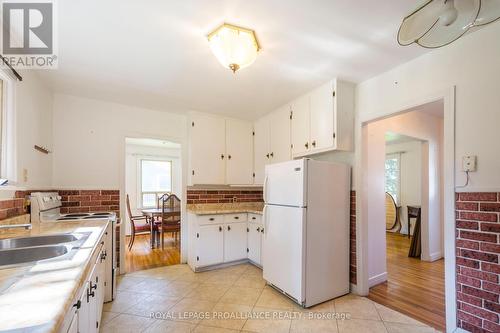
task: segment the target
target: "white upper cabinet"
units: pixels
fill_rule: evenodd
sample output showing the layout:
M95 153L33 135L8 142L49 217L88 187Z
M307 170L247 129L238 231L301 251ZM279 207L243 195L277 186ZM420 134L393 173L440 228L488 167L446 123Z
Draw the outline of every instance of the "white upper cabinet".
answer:
M290 107L287 105L269 114L270 128L270 157L272 163L276 163L286 161L291 159L291 152L290 123L291 114Z
M226 156L225 147L226 143L225 128L225 119L201 114L196 114L191 116L190 137L190 146L191 184L225 184L225 161Z
M291 104L293 113L291 133L292 141L292 157L296 158L319 153L335 150L343 150L348 151L353 149L354 107L354 85L348 82L337 80L332 80L301 97Z
M253 184L253 128L252 123L243 121L233 120L226 120L226 184Z
M286 105L261 118L254 123L254 174L255 172L254 184L263 184L265 165L289 160L291 158L290 137L290 107Z
M353 150L354 105L354 85L345 81L333 80L317 88L310 93L310 129L311 153L318 153L331 150Z
M266 117L261 118L254 123L254 174L255 172L254 183L257 184L263 184L264 178L264 173L265 165L269 163L270 155L270 125L269 116L264 116Z
M291 123L291 133L292 155L295 156L301 155L305 155L309 152L311 148L310 141L310 95L304 95L297 99L291 103L292 118Z
M200 184L219 185L225 184L236 185L248 185L253 184L253 126L251 122L235 120L203 114L196 113L191 115L190 133L189 137L190 141L189 157L190 167L190 175L189 181L190 185Z

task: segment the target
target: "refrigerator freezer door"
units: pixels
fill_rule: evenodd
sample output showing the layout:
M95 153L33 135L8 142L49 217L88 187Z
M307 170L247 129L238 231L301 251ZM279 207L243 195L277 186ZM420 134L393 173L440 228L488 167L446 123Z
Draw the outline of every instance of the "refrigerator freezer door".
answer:
M281 205L297 207L305 207L307 202L306 179L305 175L307 175L307 160L301 159L274 164L267 165L265 170L264 191L264 200L266 204L275 205Z
M282 206L266 205L263 218L264 218L265 229L263 241L263 276L266 281L278 288L290 296L296 299L298 303L302 303L305 299L304 272L304 251L305 223L306 209L293 207Z

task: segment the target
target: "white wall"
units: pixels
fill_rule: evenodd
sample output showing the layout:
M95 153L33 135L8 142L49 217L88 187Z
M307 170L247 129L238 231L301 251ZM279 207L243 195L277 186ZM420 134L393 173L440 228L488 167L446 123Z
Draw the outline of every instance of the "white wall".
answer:
M167 139L176 142L185 141L187 134L186 116L180 114L137 108L124 105L64 95L56 94L54 100L54 119L53 126L54 150L53 185L58 188L70 188L115 189L119 188L122 176L119 172L124 156L125 137L137 137Z
M431 116L419 111L413 111L377 121L371 122L365 125L365 131L367 143L363 152L363 171L368 187L368 199L365 210L368 226L368 264L369 284L374 285L386 280L386 244L385 221L385 196L384 192L386 147L385 140L385 133L390 132L401 134L426 141L422 148L422 227L421 231L422 241L422 259L429 261L442 257L442 225L441 180L442 176L441 159L442 150L441 146L443 129L443 122L442 118Z
M140 185L139 164L141 159L154 159L171 161L172 165L172 192L178 196L179 198L182 197L182 177L181 154L181 149L142 146L127 144L126 147L126 167L125 193L129 195L132 214L136 215L140 215ZM126 234L130 235L130 224L126 223Z
M400 215L402 226L400 233L404 234L408 234L407 219L407 205L421 205L422 159L422 141L410 141L408 142L390 144L386 144L386 155L389 154L400 153L400 199L398 203L401 207ZM415 219L412 219L411 234L413 234L414 223Z
M500 76L500 44L497 39L500 34L500 22L496 22L468 35L445 47L435 50L358 85L356 93L356 109L358 120L369 119L371 115L396 112L401 104L413 104L417 96L434 95L441 90L456 86L455 116L456 150L456 184L465 184L465 176L461 169L461 156L466 155L478 155L478 171L471 174L470 186L458 191L500 191L500 153L496 150L492 150L492 145L500 141L500 132L497 127L500 122L498 80ZM358 132L358 143L360 137Z

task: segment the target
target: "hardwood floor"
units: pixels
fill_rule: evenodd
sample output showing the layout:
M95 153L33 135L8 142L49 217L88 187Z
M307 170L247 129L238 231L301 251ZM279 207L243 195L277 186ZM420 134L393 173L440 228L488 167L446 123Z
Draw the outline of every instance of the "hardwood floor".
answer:
M368 297L372 300L409 316L430 325L439 330L445 330L445 305L444 282L444 259L439 260L431 263L408 257L408 252L410 245L410 240L404 235L391 233L387 233L387 261L388 281L371 288Z
M127 273L163 266L179 264L180 262L180 255L179 242L175 243L172 238L170 238L169 234L165 233L165 246L164 250L160 249L151 249L149 241L149 235L136 235L133 248L129 251L127 247L130 237L126 236L126 269Z

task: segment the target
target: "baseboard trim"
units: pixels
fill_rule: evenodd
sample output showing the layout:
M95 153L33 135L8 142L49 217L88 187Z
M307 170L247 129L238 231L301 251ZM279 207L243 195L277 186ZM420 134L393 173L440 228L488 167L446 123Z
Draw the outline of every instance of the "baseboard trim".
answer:
M383 272L383 273L377 275L370 278L369 279L368 283L369 287L372 287L376 285L384 282L387 281L387 272Z
M437 252L430 254L429 258L430 260L428 261L432 262L440 259L443 258L443 254L440 250L439 252Z

